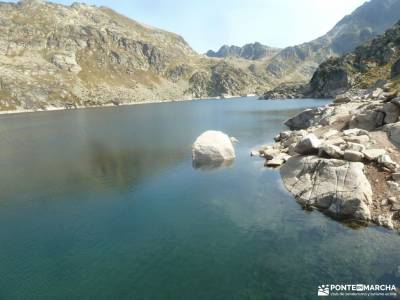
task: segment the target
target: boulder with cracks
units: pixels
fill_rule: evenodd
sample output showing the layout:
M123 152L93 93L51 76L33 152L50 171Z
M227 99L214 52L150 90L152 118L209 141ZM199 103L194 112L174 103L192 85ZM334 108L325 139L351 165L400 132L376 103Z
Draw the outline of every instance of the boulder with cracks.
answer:
M333 159L326 159L315 156L297 156L289 159L281 168L281 175L285 186L296 198L302 205L310 207L315 207L332 216L338 218L348 218L365 221L372 219L369 206L372 202L372 189L363 171L364 164L356 162L349 162Z

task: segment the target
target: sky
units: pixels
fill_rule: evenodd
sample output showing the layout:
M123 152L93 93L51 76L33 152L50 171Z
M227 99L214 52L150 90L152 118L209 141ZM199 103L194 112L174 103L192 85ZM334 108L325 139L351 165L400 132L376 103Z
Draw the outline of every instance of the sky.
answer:
M281 48L306 42L316 38L328 32L339 20L365 2L367 0L128 0L85 0L80 2L109 7L123 14L140 22L179 34L199 53L203 53L210 49L216 50L224 44L240 46L257 41L270 46ZM70 4L76 1L62 0L56 0L55 2L66 4Z

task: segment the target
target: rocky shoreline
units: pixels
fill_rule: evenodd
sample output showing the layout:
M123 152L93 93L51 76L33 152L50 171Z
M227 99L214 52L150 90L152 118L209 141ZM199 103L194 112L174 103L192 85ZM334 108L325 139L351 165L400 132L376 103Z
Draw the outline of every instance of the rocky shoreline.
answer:
M261 96L260 95L259 100L274 100L295 99L312 98L311 91L309 84L299 83L288 83L279 85L273 89L266 92Z
M284 123L292 130L282 132L275 137L275 144L266 145L252 152L252 156L258 155L266 158L266 167L279 168L284 185L305 209L316 209L338 220L353 221L363 224L373 223L395 230L400 230L400 153L398 147L400 143L400 100L398 88L392 83L386 83L383 87L370 90L352 90L336 97L332 104L304 111Z
M121 103L119 104L109 103L98 105L83 106L79 105L67 106L63 106L59 107L51 106L40 109L39 108L35 109L26 109L22 108L14 110L0 110L0 115L9 115L26 113L41 112L62 111L83 109L100 108L115 107L122 106L120 107L127 106L147 104L157 104L161 103L182 102L190 101L213 100L219 100L223 98L219 97L209 97L207 98L187 98L177 99L169 100L171 99L163 100L157 100L141 101Z

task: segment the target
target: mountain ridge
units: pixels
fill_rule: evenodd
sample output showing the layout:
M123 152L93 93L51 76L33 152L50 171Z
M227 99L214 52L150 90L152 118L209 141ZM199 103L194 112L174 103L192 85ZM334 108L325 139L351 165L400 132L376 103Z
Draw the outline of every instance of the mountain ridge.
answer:
M350 51L354 50L355 47L371 39L392 26L400 19L400 0L370 0L362 5L353 12L343 18L326 34L312 41L298 45L285 48L269 61L265 67L268 75L280 82L302 81L307 82L311 77L320 64L330 57L337 57Z
M351 52L344 54L339 57L332 57L320 64L308 84L297 83L289 84L283 84L264 94L263 99L304 98L333 98L350 90L364 90L378 87L383 85L388 81L400 82L400 19L394 26L375 38L357 47Z
M233 57L251 60L255 60L266 59L271 58L278 53L281 49L264 45L258 42L246 44L241 47L233 45L230 46L226 45L221 46L219 50L215 52L212 50L207 51L206 55L209 57L213 57L224 58Z
M194 51L180 35L143 25L108 8L76 3L69 6L36 0L26 0L15 3L0 2L0 68L2 75L0 82L0 110L45 109L105 105L115 105L146 101L156 101L168 99L189 99L193 97L205 97L229 94L254 93L256 89L268 84L246 68L227 62L208 59Z
M365 89L378 84L387 80L395 80L400 74L398 67L400 64L400 21L385 32L385 33L358 47L354 51L337 58L332 58L321 64L314 74L310 82L311 93L316 97L323 97L325 98L334 97L352 88L361 89Z
M372 0L338 23L331 31L331 40L325 36L312 42L284 49L271 57L265 55L265 47L259 43L248 44L239 49L233 48L236 56L219 58L209 57L196 53L180 35L139 23L108 8L76 3L69 6L37 0L25 0L17 3L0 2L0 70L2 74L0 81L0 110L37 110L126 104L138 102L215 97L225 95L260 94L282 83L306 81L327 57L338 56L327 43L350 40L356 43L369 36L366 30L373 35L388 24L400 11L394 10L400 4L400 0ZM371 28L365 26L371 17ZM371 7L375 10L374 15L370 13ZM390 11L390 18L383 18ZM349 34L344 28L352 28Z

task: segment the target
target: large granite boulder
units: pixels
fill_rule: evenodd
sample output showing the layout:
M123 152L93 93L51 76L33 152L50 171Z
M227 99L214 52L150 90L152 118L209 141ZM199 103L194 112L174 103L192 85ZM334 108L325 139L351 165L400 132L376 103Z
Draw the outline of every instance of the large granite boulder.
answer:
M329 107L318 107L311 109L307 109L293 117L289 119L285 122L285 125L289 127L291 130L295 130L306 129L310 127L319 123L323 118L327 118L332 113L333 109Z
M384 125L385 113L381 111L371 111L359 114L358 114L352 117L350 121L349 126L351 128L359 128L367 130L373 130Z
M395 123L399 121L400 111L400 109L396 104L392 103L386 103L383 105L383 109L382 109L385 114L384 123L385 124Z
M384 129L387 132L388 136L392 143L393 143L398 147L400 147L400 122L395 122L397 123L390 124L385 126Z
M197 138L193 145L192 150L193 161L195 165L199 165L233 160L235 157L235 151L231 140L229 136L219 131L206 131Z
M296 156L289 159L281 168L281 175L285 186L296 198L301 205L315 207L330 215L339 218L347 218L361 220L369 220L371 217L369 206L372 202L372 190L370 184L363 172L364 165L359 162L349 162L341 160L320 158L315 156Z

